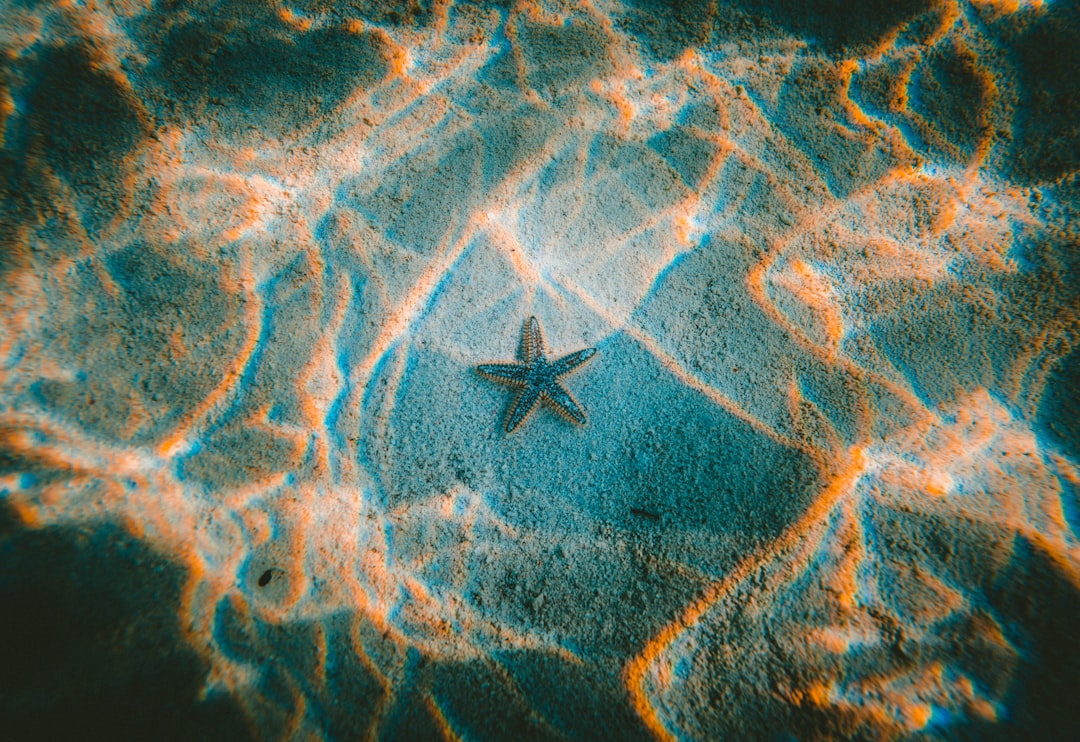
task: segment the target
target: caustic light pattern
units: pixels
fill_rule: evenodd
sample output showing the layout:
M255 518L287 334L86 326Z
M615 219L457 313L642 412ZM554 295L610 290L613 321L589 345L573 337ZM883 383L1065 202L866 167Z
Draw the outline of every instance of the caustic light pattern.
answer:
M1066 737L1076 729L1080 676L1080 436L1077 374L1080 12L1074 2L996 0L476 2L121 0L116 2L0 3L0 223L0 710L16 737L45 734L67 721L146 738L881 738ZM573 392L590 406L587 426L544 413L508 435L497 425L507 393L474 371L485 360L513 357L516 334L530 315L546 328L552 350L595 347L602 361L573 377Z

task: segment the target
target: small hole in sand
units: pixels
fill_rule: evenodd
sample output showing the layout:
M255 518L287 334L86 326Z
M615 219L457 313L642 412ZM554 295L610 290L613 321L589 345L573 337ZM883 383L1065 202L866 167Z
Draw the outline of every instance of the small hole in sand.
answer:
M273 577L273 569L268 569L262 573L258 580L258 584L260 587L264 587L270 582Z

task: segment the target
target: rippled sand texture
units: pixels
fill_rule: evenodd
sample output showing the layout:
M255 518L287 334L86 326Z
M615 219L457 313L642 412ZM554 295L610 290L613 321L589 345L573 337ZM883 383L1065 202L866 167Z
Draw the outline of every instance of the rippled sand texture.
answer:
M0 12L3 211L0 274L0 710L16 738L69 728L160 738L598 738L1072 737L1080 685L1080 405L1077 392L1080 12L1075 2L945 1L583 2L119 2L4 3ZM513 395L475 373L477 363L514 361L526 317L538 316L553 356L595 345L598 357L564 381L590 417L578 427L541 408L509 437L501 428Z

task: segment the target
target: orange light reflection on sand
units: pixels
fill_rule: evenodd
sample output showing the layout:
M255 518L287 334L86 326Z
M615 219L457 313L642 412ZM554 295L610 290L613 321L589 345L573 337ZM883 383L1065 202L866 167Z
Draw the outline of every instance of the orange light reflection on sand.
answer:
M186 165L186 132L162 127L142 155L164 174L148 223L168 243L199 227L200 211L173 214L174 206L213 202L218 189L240 200L225 226L191 248L200 260L211 260L224 243L241 243L239 273L218 278L225 291L243 296L243 341L212 390L149 452L112 448L41 417L3 416L0 434L7 449L69 475L65 485L94 484L100 504L74 501L60 485L43 488L34 500L13 486L7 501L28 526L110 513L188 570L180 616L187 638L211 664L211 680L243 696L257 670L229 659L214 640L216 608L228 604L245 627L311 618L345 608L356 613L350 633L355 653L384 690L376 714L381 720L398 690L398 656L409 648L489 659L478 636L518 648L541 645L547 638L489 625L457 595L422 577L437 555L425 554L395 564L377 526L361 538L356 526L370 520L390 528L417 515L405 507L382 513L373 500L353 438L340 458L347 485L331 484L329 413L344 385L338 344L353 297L351 284L339 275L334 286L301 197L315 215L334 204L334 173L363 173L377 181L380 169L422 150L438 125L466 132L476 120L437 89L441 80L472 75L497 53L495 44L474 43L448 49L451 1L436 2L434 48L417 48L422 38L408 27L387 30L348 20L349 32L375 34L388 50L389 74L370 89L355 89L333 113L350 122L337 132L342 143L311 149L292 146L322 136L318 120L263 148L211 143L224 170ZM862 65L897 57L903 64L888 107L955 157L963 153L908 106L907 91L921 59L965 22L964 5L936 3L937 25L917 55L899 45L903 28L894 29L863 59L836 63L843 132L872 133L895 149L902 164L856 193L811 204L794 186L828 191L821 175L742 88L710 70L708 56L689 49L656 76L679 75L675 85L650 84L621 46L613 20L590 3L582 5L605 39L610 70L582 87L603 127L625 140L670 128L686 103L688 86L717 107L720 132L692 130L716 148L701 175L673 200L589 250L594 265L629 248L633 239L669 228L675 235L627 305L608 305L575 280L580 264L555 272L532 260L545 246L524 245L515 231L524 198L517 192L577 135L581 110L497 184L465 226L443 238L401 297L387 291L379 331L349 375L351 412L360 406L377 369L390 359L383 405L367 421L376 440L385 440L406 364L399 349L475 240L484 235L504 254L528 304L538 291L575 299L613 332L626 332L680 382L775 442L811 457L826 485L794 525L707 588L651 638L623 670L634 707L657 737L673 739L643 687L651 665L685 631L757 569L816 528L835 506L850 520L849 542L829 585L843 607L855 604L859 562L866 557L857 512L844 498L870 468L885 483L948 501L957 480L956 465L976 468L994 443L1039 454L1037 445L1007 428L989 396L971 399L970 432L940 431L942 421L903 380L869 370L843 354L842 341L851 329L840 287L799 242L831 228L839 241L861 241L883 260L866 268L866 282L898 278L939 279L948 263L890 235L867 236L840 223L847 208L870 211L887 188L930 181L916 171L914 151L898 129L866 112L852 99L851 86ZM848 446L793 378L786 386L788 410L801 436L785 435L749 408L701 378L632 321L634 311L683 252L695 249L712 194L726 165L737 164L767 183L786 228L765 231L763 255L743 279L754 303L800 347L827 366L849 372L858 381L856 445ZM246 423L304 446L313 430L314 481L294 487L283 472L231 489L212 505L175 478L175 467L205 421L231 399L254 360L266 310L258 289L264 266L255 266L246 241L278 224L287 223L283 233L297 242L316 278L309 309L316 314L326 296L334 297L330 317L294 383L302 424L270 425L265 407ZM1004 502L994 515L1046 548L1074 584L1080 585L1063 511L1051 500ZM939 237L973 202L988 211L993 199L977 176L995 139L988 125L957 174L931 233ZM531 73L521 29L532 23L557 28L580 21L524 1L511 8L505 30L523 98L548 113L557 107L541 92L527 87ZM54 266L64 274L85 259L114 300L122 295L82 224L77 196L64 180L46 171L45 180L80 252ZM900 399L912 419L904 451L918 450L916 464L874 447L868 383L878 384ZM275 602L245 597L237 582L253 549L273 545L289 582ZM972 217L968 252L996 271L1010 271L1008 227ZM784 288L808 306L820 326L822 340L791 320L769 296L769 285ZM462 518L453 511L461 490L432 501L424 517L471 532L480 515L475 507ZM1019 375L1071 326L1065 313L1031 344L1017 367ZM888 692L911 730L926 726L930 708L900 691ZM837 654L867 638L855 628L845 633L823 628L810 638ZM795 185L779 177L762 144L737 128L752 129L791 159ZM316 622L314 682L325 685L329 652L324 628ZM295 705L288 734L311 735L303 726L308 701L297 683L288 678ZM425 691L424 704L446 739L459 739L434 695ZM805 689L808 701L821 706L846 702L832 684ZM948 611L962 598L933 576L922 579ZM134 95L114 53L100 61L122 92ZM313 27L311 18L280 7L277 18L302 33ZM1059 475L1076 485L1080 473L1065 457L1047 454ZM988 101L997 100L997 86L987 67L974 64ZM123 191L135 193L134 154L124 164ZM1022 6L1012 0L977 0L1003 14ZM5 328L29 324L27 309L4 315ZM746 192L731 195L725 219L749 202ZM177 333L171 346L176 360L190 353ZM449 561L459 573L468 569L464 548ZM0 337L0 355L10 354L15 330ZM104 23L85 27L100 38L115 32ZM494 661L495 670L524 699L509 673ZM308 602L316 576L329 586ZM933 435L936 447L919 450L918 439ZM977 54L959 41L955 50L977 60ZM28 440L27 430L43 433L46 443ZM5 94L0 114L15 110ZM987 719L995 707L977 699ZM886 691L893 678L873 678ZM133 403L133 416L150 414ZM105 231L119 228L119 214Z
M179 423L157 446L157 453L169 459L185 446L187 433L236 387L236 383L254 356L262 329L263 306L255 287L255 280L248 267L244 265L238 285L243 287L245 299L243 306L244 317L241 323L247 334L239 352L226 367L221 381L208 396Z
M798 521L783 532L771 546L746 558L722 579L710 585L676 617L661 629L626 666L624 677L634 708L652 733L659 739L676 740L675 735L664 726L644 690L643 683L649 667L678 635L694 624L718 601L737 584L743 580L776 554L793 546L802 535L816 525L828 512L839 499L852 490L865 469L867 461L862 450L857 447L847 451L843 461L839 462L839 470Z

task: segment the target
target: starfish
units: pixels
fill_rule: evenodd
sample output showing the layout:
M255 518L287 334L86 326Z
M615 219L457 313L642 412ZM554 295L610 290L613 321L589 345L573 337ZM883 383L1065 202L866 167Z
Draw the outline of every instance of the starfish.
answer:
M571 421L580 424L586 423L586 415L580 406L558 381L560 377L572 371L593 357L597 352L595 348L588 348L571 353L551 362L547 360L543 338L539 323L535 317L530 317L523 328L522 347L523 364L513 363L482 364L477 367L478 372L486 378L521 388L506 420L505 429L508 434L519 426L536 406L538 402L542 402Z

